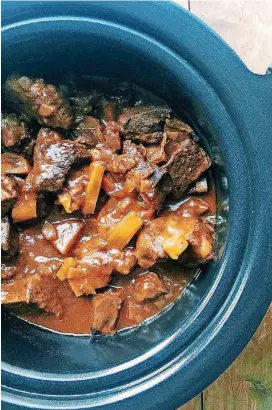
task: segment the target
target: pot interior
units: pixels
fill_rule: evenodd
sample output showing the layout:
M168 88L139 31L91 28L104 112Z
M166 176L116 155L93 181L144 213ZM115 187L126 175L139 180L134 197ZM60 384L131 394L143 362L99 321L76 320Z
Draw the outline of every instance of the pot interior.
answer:
M2 38L3 76L13 73L41 77L56 84L61 83L68 70L75 73L119 78L132 81L160 96L178 113L186 113L188 119L202 139L202 143L214 160L213 172L216 186L217 200L217 259L204 268L202 274L194 280L173 305L154 319L146 322L136 329L123 331L115 337L102 337L94 339L61 335L29 324L3 310L2 354L5 363L3 368L35 377L36 372L50 374L52 378L89 374L100 376L114 372L134 361L141 360L158 352L172 340L173 335L182 328L196 307L215 281L227 234L228 206L228 187L224 159L220 150L217 137L222 131L219 117L215 115L216 108L211 97L214 92L208 84L186 59L181 59L169 50L145 37L111 24L94 20L70 20L61 19L33 22L4 30Z

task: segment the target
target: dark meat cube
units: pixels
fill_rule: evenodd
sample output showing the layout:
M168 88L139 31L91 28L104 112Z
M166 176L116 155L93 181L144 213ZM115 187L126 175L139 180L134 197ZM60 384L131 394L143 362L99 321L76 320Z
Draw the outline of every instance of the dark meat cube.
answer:
M168 138L173 141L180 142L190 138L192 136L193 132L192 128L189 125L182 121L175 118L171 118L173 119L166 119L166 123L164 129Z
M19 243L18 234L12 226L10 222L8 217L5 217L1 219L1 246L2 256L4 259L8 259L17 254L18 253L18 249Z
M19 147L24 140L30 140L30 135L26 123L22 121L14 114L2 114L1 123L1 136L2 146L9 148L14 148L15 146Z
M15 153L8 152L1 155L1 172L2 174L15 175L27 175L31 171L31 167L28 161L22 156Z
M179 144L172 153L172 154L169 160L162 168L168 171L171 177L173 183L175 196L179 198L183 195L192 183L198 179L203 172L209 168L211 164L211 160L203 149L197 144L193 140L188 139L180 143Z
M146 148L146 152L145 157L148 162L152 165L156 165L167 161L166 160L165 146L167 142L167 138L165 135L160 145L151 145L147 147Z
M17 273L17 266L13 264L13 262L11 259L10 264L7 264L5 260L5 263L1 265L1 279L4 280L9 280L14 277Z
M163 137L163 128L165 121L169 116L170 110L168 106L146 105L147 106L138 106L129 109L125 109L122 114L119 118L119 122L121 129L121 134L127 139L131 139L148 144L156 143L161 141Z
M193 250L193 251L199 262L205 262L213 258L214 241L215 237L214 228L211 224L208 223L203 220L199 220L196 224L193 232L187 239Z
M39 307L49 313L53 313L59 318L63 312L63 309L58 294L60 281L51 277L42 277L37 274L21 278L20 278L6 284L2 284L2 304L27 303L25 304L34 303Z
M121 142L119 134L119 124L114 121L109 121L106 126L104 130L104 133L105 143L110 150L114 152L120 150L121 148Z
M101 130L101 126L99 121L95 118L90 116L84 116L77 124L73 132L73 135L77 142L84 145L88 148L93 148L99 143L104 141L104 137Z
M106 294L95 295L92 301L93 311L93 315L92 330L98 331L104 334L111 334L115 333L119 314L122 303L122 298L112 293L104 293Z
M18 196L18 192L16 183L12 176L5 176L1 175L1 210L4 215L14 204L15 203Z
M148 272L137 277L133 286L133 291L132 296L136 301L141 303L158 297L167 293L168 289L166 285L158 276L158 275L152 272Z
M55 247L61 254L66 255L70 252L77 242L82 234L85 228L85 222L82 220L78 220L70 219L68 220L47 225L42 228L42 232L45 239L52 242Z
M8 98L13 104L14 109L26 115L27 117L34 118L40 123L55 128L61 128L68 129L71 127L73 120L73 113L69 102L65 98L63 94L53 85L47 84L41 79L33 79L28 77L10 76L7 80L4 89Z
M71 166L76 160L89 158L89 154L81 145L74 141L66 140L62 140L58 133L49 129L42 128L39 133L37 138L37 142L34 153L34 163L33 168L26 181L29 188L37 192L42 191L53 192L57 192L61 189L67 174Z

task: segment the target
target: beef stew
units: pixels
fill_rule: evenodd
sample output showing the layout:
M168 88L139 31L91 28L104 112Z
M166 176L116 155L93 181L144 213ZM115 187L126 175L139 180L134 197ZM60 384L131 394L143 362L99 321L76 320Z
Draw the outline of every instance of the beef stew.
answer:
M109 90L82 87L83 81L56 87L41 80L11 75L4 86L5 112L2 117L2 194L1 203L4 214L2 221L2 303L9 309L29 321L60 332L78 334L100 333L113 334L123 328L138 325L176 300L204 263L210 261L214 254L215 231L210 216L215 213L215 192L210 171L211 160L200 144L192 128L172 111L166 103L133 85L113 82L114 86ZM27 305L30 309L26 314L22 307ZM25 151L28 146L35 147L32 151Z

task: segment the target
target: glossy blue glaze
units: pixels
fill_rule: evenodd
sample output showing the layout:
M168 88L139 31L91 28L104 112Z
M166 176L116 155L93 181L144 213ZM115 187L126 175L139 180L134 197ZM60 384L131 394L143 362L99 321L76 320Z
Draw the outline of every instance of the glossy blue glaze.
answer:
M202 137L202 141L213 157L218 199L218 257L170 309L151 322L147 322L135 330L121 332L118 336L95 339L60 335L28 324L5 313L2 322L3 391L4 409L69 409L100 408L111 410L175 409L200 392L227 368L249 340L265 313L271 300L271 214L272 192L271 186L272 124L272 77L255 75L248 70L237 56L215 33L185 10L169 2L2 2L2 38L3 76L12 72L41 76L60 83L67 70L83 73L119 77L132 80L166 99L170 105L181 111L186 110L189 119Z

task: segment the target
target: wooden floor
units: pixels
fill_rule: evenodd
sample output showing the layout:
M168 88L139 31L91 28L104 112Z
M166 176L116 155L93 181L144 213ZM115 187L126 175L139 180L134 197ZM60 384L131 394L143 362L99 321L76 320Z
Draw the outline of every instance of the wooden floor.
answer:
M272 410L272 305L263 322L250 342L238 358L227 371L199 396L177 410ZM272 62L272 1L234 0L201 0L176 0L182 5L204 21L218 33L236 52L252 72L263 74Z

